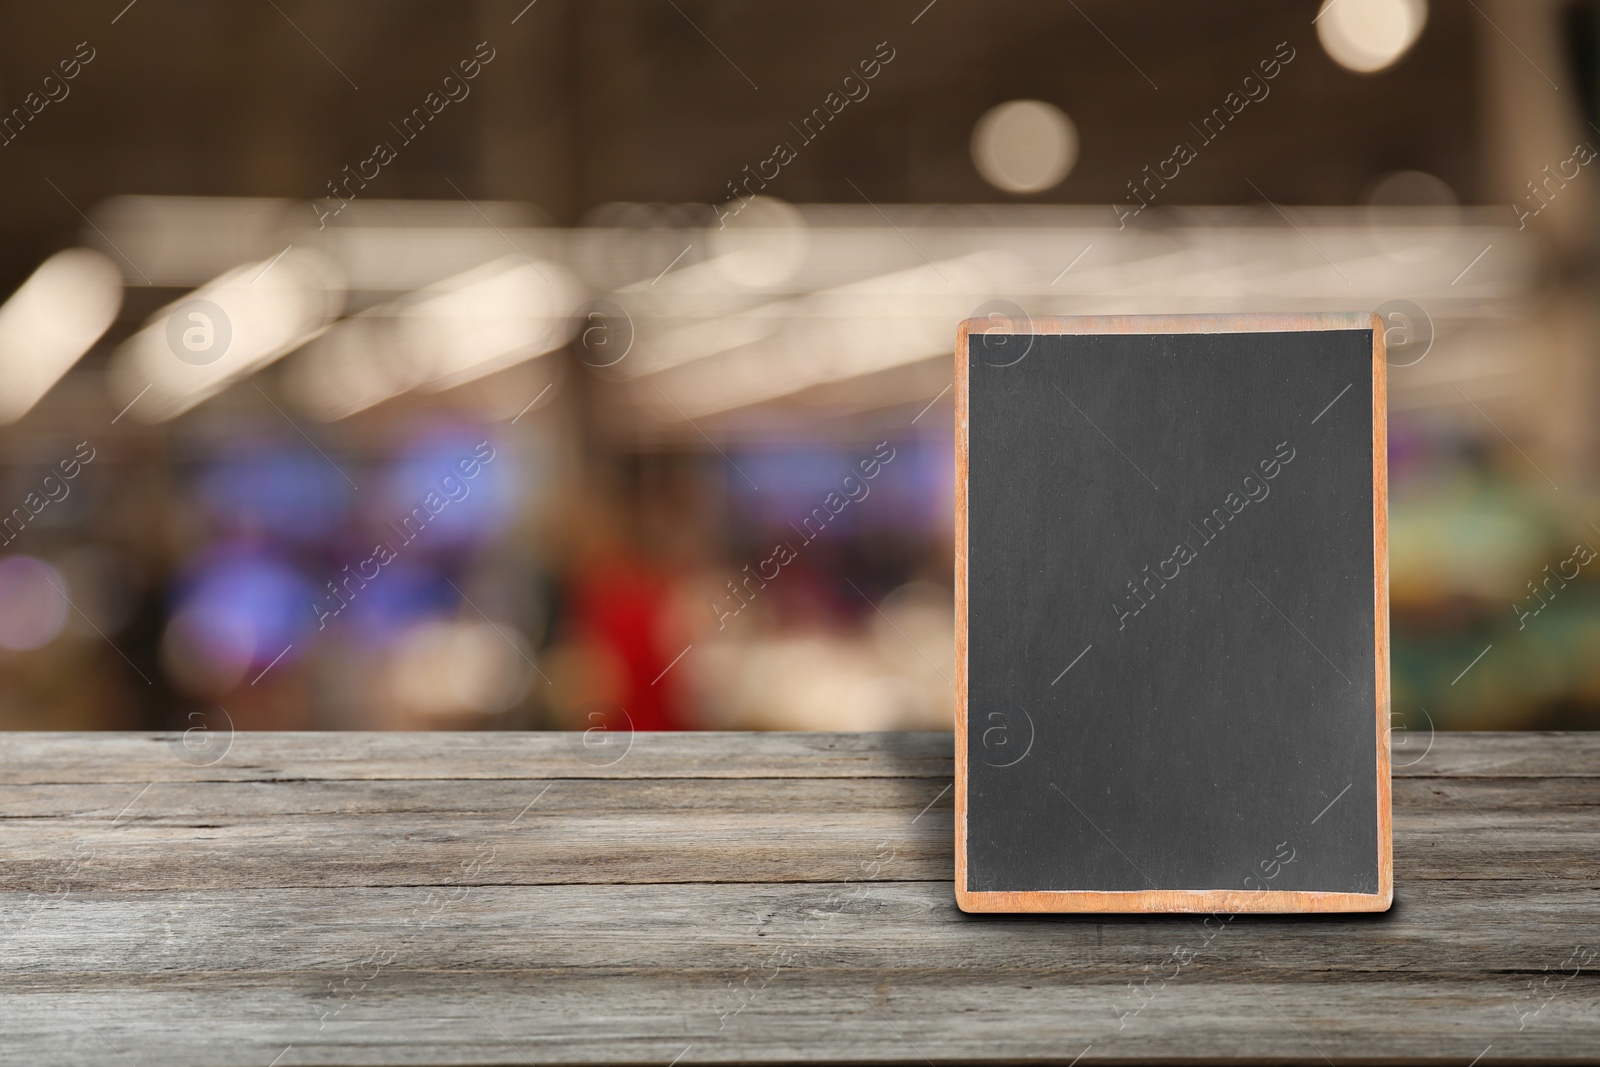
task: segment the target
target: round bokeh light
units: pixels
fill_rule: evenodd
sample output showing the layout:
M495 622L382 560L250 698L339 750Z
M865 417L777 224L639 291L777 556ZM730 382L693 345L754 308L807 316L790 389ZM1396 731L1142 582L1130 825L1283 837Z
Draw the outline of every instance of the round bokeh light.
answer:
M995 106L979 120L973 132L971 149L974 162L979 172L991 185L1005 192L1023 194L1038 193L1058 185L1071 170L1077 159L1079 142L1075 126L1065 113L1051 104L1036 100L1015 100Z
M1427 0L1325 0L1315 21L1320 42L1330 57L1344 68L1361 73L1376 73L1397 62L1420 36L1427 19Z

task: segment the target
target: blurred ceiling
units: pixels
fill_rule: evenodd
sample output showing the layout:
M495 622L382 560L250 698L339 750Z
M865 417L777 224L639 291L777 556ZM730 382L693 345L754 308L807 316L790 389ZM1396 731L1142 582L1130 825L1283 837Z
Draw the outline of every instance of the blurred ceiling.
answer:
M89 207L117 193L276 197L309 204L384 139L485 41L490 56L464 97L437 115L372 182L368 195L390 199L492 199L536 204L550 224L574 225L610 201L718 203L747 165L756 166L864 60L891 53L865 98L843 110L767 190L792 203L1112 203L1128 197L1127 183L1158 162L1284 41L1295 55L1262 99L1226 130L1226 159L1200 156L1162 196L1167 204L1354 204L1382 173L1412 167L1441 177L1464 203L1479 202L1477 50L1486 28L1469 5L1435 3L1419 43L1381 76L1353 76L1318 47L1309 2L1159 3L915 0L880 3L739 4L720 0L410 0L245 0L94 0L80 4L0 4L0 104L9 111L85 41L94 55L57 101L0 151L0 286L14 286L45 256L70 242ZM1060 186L1027 198L999 193L978 175L967 149L975 121L993 105L1012 98L1039 98L1064 109L1079 132L1079 163Z

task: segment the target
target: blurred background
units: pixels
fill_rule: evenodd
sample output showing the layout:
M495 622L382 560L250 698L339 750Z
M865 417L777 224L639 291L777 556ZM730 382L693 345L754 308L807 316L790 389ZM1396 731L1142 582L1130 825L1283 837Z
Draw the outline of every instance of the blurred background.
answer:
M709 0L116 0L32 5L6 0L0 12L0 729L152 729L223 723L242 729L573 728L948 729L952 716L952 356L955 323L971 315L1377 309L1388 327L1395 725L1449 730L1600 727L1600 305L1596 305L1600 14L1594 0L1357 0L1125 5L1106 0L754 4Z

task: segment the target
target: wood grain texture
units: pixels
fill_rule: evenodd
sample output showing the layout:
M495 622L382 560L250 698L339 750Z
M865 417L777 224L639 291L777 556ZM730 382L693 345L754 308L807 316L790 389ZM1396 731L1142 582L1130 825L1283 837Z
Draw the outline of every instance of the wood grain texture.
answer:
M1392 712L1390 653L1389 566L1388 519L1386 334L1384 320L1375 311L1368 316L1367 326L1372 332L1372 387L1371 392L1374 590L1374 624L1376 691L1376 750L1378 803L1379 893L1381 910L1389 908L1393 899L1391 769L1390 764Z
M969 650L969 565L970 381L970 331L987 320L965 320L958 326L955 355L954 400L955 436L954 506L955 510L954 547L955 716L954 729L955 765L953 771L954 797L954 884L957 901L962 904L968 884L968 773L970 727Z
M957 900L963 910L976 913L1143 913L1220 911L1230 913L1382 912L1391 906L1393 898L1390 726L1389 598L1386 357L1384 323L1375 312L1309 312L1252 314L1091 316L968 319L958 325L955 356L955 659L956 663L955 878ZM1032 335L1285 333L1286 332L1371 330L1372 340L1371 381L1374 613L1376 691L1377 893L1147 889L1132 891L972 891L968 881L969 598L970 338L974 333Z
M280 732L227 735L194 753L181 733L98 732L93 734L0 731L0 785L232 781L243 782L434 780L551 780L569 778L810 778L895 777L952 778L953 756L949 733L761 733L715 732L639 734L624 758L608 766L594 766L580 759L571 734L552 732L493 732L416 734L400 732ZM1395 777L1587 777L1600 759L1600 733L1521 732L1496 734L1493 746L1473 744L1470 733L1435 732L1425 719L1419 728L1392 733ZM419 759L418 736L432 746L430 759ZM1558 738L1574 752L1563 752L1552 742Z
M3 733L5 782L21 785L31 773L50 783L180 781L269 781L410 778L529 779L531 768L549 778L688 778L881 777L888 771L911 777L950 776L949 750L929 747L915 734L872 735L851 733L770 733L757 745L748 733L668 733L634 736L649 744L623 744L626 755L595 754L572 734L513 732L429 733L433 759L418 761L415 733L340 732L335 746L326 732L282 732L251 734L248 746L223 727L201 733L96 733L91 744L60 745L58 733Z
M964 339L973 330L997 334L1047 335L1068 334L1150 334L1183 333L1214 334L1237 333L1298 332L1321 330L1364 330L1372 327L1378 316L1369 312L1306 312L1302 313L1230 313L1226 314L1041 316L1015 319L999 315L963 321L958 328L960 338Z
M1387 914L1291 916L966 916L952 894L952 735L644 735L603 775L572 756L566 735L239 734L216 764L194 769L176 758L172 735L7 735L0 759L0 1059L7 1063L189 1065L489 1063L1014 1062L1356 1062L1497 1062L1592 1062L1600 1048L1599 961L1562 968L1577 946L1600 947L1600 735L1395 734L1395 908Z

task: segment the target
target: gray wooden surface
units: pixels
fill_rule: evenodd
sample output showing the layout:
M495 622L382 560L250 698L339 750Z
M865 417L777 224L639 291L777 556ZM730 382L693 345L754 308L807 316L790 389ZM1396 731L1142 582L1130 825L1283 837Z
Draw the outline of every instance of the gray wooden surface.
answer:
M948 734L637 735L628 748L583 749L578 736L551 734L211 734L0 734L0 1062L122 1065L814 1061L903 1062L1174 1060L1511 1062L1600 1061L1600 734L1411 735L1395 753L1395 907L1389 915L1294 917L966 917L952 899L951 739Z

